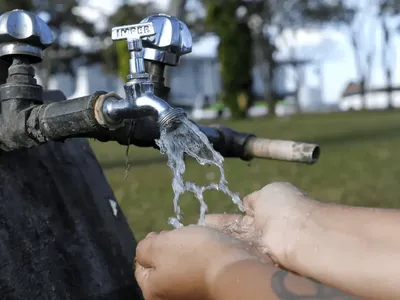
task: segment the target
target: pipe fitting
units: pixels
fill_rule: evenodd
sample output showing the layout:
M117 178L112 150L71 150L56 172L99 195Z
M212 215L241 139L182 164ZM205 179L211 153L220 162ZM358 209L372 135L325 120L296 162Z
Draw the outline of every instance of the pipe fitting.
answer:
M104 113L104 110L106 106L106 103L110 102L111 103L119 103L124 100L123 99L122 97L114 92L108 92L110 93L103 94L98 97L95 102L94 109L94 114L95 118L99 125L105 128L107 128L111 130L114 130L122 126L123 122L123 120L122 119L116 120L113 119L108 117L108 115Z

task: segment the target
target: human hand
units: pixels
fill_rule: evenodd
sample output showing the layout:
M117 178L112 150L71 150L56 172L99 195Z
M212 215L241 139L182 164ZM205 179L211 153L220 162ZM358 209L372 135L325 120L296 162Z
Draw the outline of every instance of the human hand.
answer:
M227 233L240 239L256 245L260 252L272 259L274 262L282 267L290 269L290 259L294 252L296 242L301 238L301 235L306 227L310 216L314 210L320 203L308 197L303 191L288 183L275 182L266 186L260 190L254 192L244 198L245 215L233 214L210 214L206 216L205 225L209 226L222 230Z
M150 233L144 240L140 241L137 247L135 267L135 276L146 300L153 300L208 299L212 299L213 283L221 270L230 265L245 260L256 260L257 258L251 251L251 245L213 228L209 228L201 226L188 226L169 231L158 233Z

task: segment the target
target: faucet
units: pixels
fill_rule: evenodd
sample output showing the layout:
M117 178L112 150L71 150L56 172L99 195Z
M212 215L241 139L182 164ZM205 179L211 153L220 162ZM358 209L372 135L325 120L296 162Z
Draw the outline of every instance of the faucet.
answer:
M130 54L129 67L129 73L127 76L127 81L124 85L126 98L121 100L107 99L103 102L104 125L111 124L117 124L127 119L135 119L150 116L155 116L160 129L174 130L179 125L182 119L186 117L184 111L179 108L173 108L165 101L154 94L154 85L145 69L144 54L142 39L157 35L152 22L141 22L140 24L120 26L112 28L112 40L117 41L126 40Z
M154 141L160 137L161 130L175 130L187 116L182 109L173 107L168 102L168 93L170 88L164 85L164 72L166 67L177 67L182 56L192 51L192 40L190 32L186 25L177 18L163 14L157 14L147 17L138 24L114 27L111 31L112 41L126 40L130 55L128 76L124 85L125 99L113 92L97 91L90 95L72 99L45 99L42 87L36 83L34 64L42 61L45 49L53 43L53 37L47 24L34 13L22 10L12 10L0 15L0 68L8 67L5 81L0 86L0 151L13 151L32 148L51 141L62 142L71 138L94 138L102 142L115 141L123 145L132 144L141 147L158 147ZM220 125L206 126L196 124L212 143L213 147L225 157L237 157L243 160L250 160L255 157L300 162L313 165L318 159L320 152L318 145L307 143L257 138L254 134L238 132ZM5 72L3 68L0 72L0 80Z

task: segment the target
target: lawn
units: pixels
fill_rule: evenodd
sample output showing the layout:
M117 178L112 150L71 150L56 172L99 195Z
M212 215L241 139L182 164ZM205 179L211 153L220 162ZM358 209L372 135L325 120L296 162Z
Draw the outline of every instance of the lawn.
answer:
M222 123L237 130L251 132L261 137L289 139L318 143L321 147L321 157L318 163L311 166L299 164L256 159L249 163L236 159L226 159L224 165L230 189L243 196L273 181L288 181L307 191L310 195L320 200L355 205L390 207L400 207L400 111L390 112L361 112L309 115L281 118L274 120L256 119L233 122L227 121ZM91 142L97 156L120 204L137 238L142 238L148 231L168 229L167 218L173 214L171 181L172 177L164 156L154 149L131 147L129 153L130 169L125 180L126 163L125 153L127 148L114 143ZM219 180L217 168L201 166L194 161L188 160L186 179L201 183ZM205 197L210 212L235 212L236 208L231 202L229 198L218 192L206 192ZM181 206L185 215L185 224L197 221L199 206L196 199L192 195L188 194L181 198Z

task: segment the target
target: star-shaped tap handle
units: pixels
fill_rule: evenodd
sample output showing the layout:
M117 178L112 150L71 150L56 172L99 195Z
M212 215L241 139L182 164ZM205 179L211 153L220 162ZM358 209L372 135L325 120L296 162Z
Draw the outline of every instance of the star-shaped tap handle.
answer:
M131 57L129 61L130 70L130 74L128 76L128 80L132 79L147 78L149 74L146 74L144 63L143 52L142 38L152 36L156 34L152 21L144 23L129 25L120 26L112 28L111 37L113 41L117 41L126 40Z

